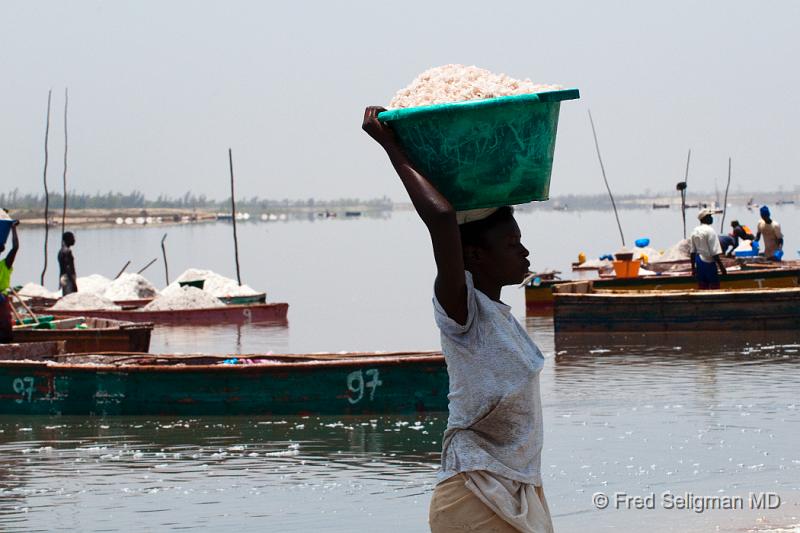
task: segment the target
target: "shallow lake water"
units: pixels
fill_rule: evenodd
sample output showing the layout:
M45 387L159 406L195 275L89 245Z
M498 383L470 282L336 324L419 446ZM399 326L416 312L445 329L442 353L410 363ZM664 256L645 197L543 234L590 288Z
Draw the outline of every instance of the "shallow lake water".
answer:
M524 318L523 291L508 287L502 294L547 356L541 382L545 417L544 484L557 531L765 531L800 523L800 332L748 335L553 339L551 318ZM427 512L447 415L443 413L422 417L230 417L226 418L92 417L0 417L0 531L130 531L187 529L213 532L231 527L241 531L427 531ZM430 301L433 272L430 249L423 225L410 213L397 212L384 219L242 224L239 228L243 281L268 293L268 300L290 302L289 327L258 326L158 328L154 333L152 351L229 353L429 349L439 347ZM166 232L171 277L192 266L234 275L229 224L215 223L183 227L79 229L75 254L80 275L96 272L112 277L129 258L137 268L160 254L159 241ZM517 216L535 268L564 269L580 250L593 257L618 248L611 212L555 212L542 210ZM623 223L663 248L682 236L677 212L622 211ZM25 229L14 282L38 280L41 264L42 231ZM696 498L744 498L745 509L698 512ZM790 228L797 227L798 211L791 207L775 212L787 232L787 256L796 256ZM772 493L782 501L777 509L750 509L750 494ZM695 509L665 509L664 492L695 499ZM655 509L634 509L635 499L653 494ZM163 286L161 260L145 273ZM593 502L599 492L611 498L608 508L599 511ZM56 283L51 261L50 286Z

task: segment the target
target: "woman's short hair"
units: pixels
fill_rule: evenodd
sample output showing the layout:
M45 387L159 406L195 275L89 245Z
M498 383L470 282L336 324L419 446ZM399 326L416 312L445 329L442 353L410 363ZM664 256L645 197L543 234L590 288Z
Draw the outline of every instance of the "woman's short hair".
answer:
M503 206L488 217L484 219L459 225L462 247L475 246L484 247L486 244L484 238L487 231L504 222L513 219L514 210L512 206Z

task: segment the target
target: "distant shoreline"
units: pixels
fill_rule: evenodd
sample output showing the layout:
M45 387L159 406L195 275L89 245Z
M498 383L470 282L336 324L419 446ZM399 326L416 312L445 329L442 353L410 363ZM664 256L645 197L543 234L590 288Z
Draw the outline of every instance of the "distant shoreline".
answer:
M230 213L211 208L193 209L169 208L93 208L89 209L68 209L65 221L65 227L130 227L165 226L223 221L230 221ZM373 206L356 205L332 209L305 207L286 207L271 209L261 209L237 208L237 213L241 218L236 217L238 223L269 222L315 218L350 218L362 216L369 217L390 211L391 209L378 209ZM44 210L40 209L10 210L12 218L20 220L20 225L26 227L45 226ZM48 226L61 228L61 209L49 211Z
M134 208L92 208L67 210L66 225L72 227L111 227L162 226L230 220L230 212L216 207L188 208L153 207L138 207ZM414 211L410 202L387 202L379 204L355 201L352 205L340 204L334 207L321 205L299 205L265 206L242 203L241 207L237 206L237 212L246 217L240 222L302 220L322 218L370 217L381 216L393 211ZM565 211L604 211L613 208L608 195L602 194L587 195L564 195L554 196L548 200L515 206L519 212L524 212L543 209ZM617 209L681 210L679 195L627 195L615 196ZM782 204L800 206L800 194L779 192L764 193L743 193L729 194L728 206L746 207L750 201L755 207L765 204L773 208ZM45 226L44 209L10 209L12 217L20 220L23 226ZM718 205L714 194L690 194L687 199L687 212L695 211L703 205ZM54 227L61 225L61 211L58 206L49 212L49 226Z

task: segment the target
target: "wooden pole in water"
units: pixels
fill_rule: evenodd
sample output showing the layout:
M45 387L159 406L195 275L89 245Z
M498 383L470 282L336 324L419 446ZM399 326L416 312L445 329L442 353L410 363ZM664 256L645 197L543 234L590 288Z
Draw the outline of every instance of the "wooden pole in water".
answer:
M590 109L588 112L594 140L603 178L610 198L616 219L622 243L623 247L625 247L625 240L614 198L607 179L602 160L595 128Z
M165 274L166 286L168 286L170 282L169 281L168 266L166 253L165 242L167 236L166 232L161 239L161 243L162 253L164 261Z
M723 205L723 211L721 221L720 229L720 233L724 233L724 225L727 209L727 201L729 189L731 181L731 168L732 162L729 156L728 172L728 176L726 188Z
M48 95L45 138L44 149L44 165L43 176L45 199L45 205L44 216L45 224L44 247L44 264L40 279L40 284L43 285L48 263L48 245L49 227L48 223L49 211L49 194L47 186L48 149L48 145L50 121L51 100L52 90L49 90Z
M138 269L137 274L141 274L143 272L153 264L157 261L157 258L154 258L143 267L139 270Z
M130 264L132 260L128 260L118 273L113 279L118 279L125 271Z
M62 236L65 231L65 222L67 206L67 167L68 145L67 115L68 109L68 89L65 88L64 117L64 156L62 180L63 186L63 196L62 219L61 230Z
M231 205L232 221L236 270L238 283L241 287L241 283L239 258L237 232L235 201L234 179L234 175L232 159L232 151L229 147L229 162L230 174L231 196Z

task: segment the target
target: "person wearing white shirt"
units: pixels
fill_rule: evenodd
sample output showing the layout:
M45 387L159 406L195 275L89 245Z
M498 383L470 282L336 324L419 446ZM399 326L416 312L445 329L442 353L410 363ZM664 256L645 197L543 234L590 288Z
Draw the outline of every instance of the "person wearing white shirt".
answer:
M718 271L724 275L727 273L721 259L723 253L717 233L713 228L713 211L709 209L702 209L698 215L700 223L692 232L690 239L690 252L692 275L698 279L698 289L720 289L720 282Z

